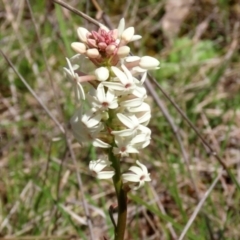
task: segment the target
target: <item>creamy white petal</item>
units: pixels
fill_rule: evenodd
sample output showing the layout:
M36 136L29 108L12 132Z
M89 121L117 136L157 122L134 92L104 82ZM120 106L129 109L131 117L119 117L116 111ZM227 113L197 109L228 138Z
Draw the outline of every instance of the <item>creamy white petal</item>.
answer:
M140 181L138 176L136 174L128 173L124 173L126 174L122 174L123 179L126 181L135 182L139 182Z
M125 88L121 83L111 82L103 82L102 84L107 87L114 90L123 91L125 90Z
M135 128L139 123L138 124L138 119L135 117L134 116L130 117L125 116L124 114L118 113L117 116L122 123L126 126L131 129L131 128Z
M87 34L91 33L85 28L81 27L80 26L77 30L78 36L81 41L85 43L87 42Z
M128 27L128 28L124 30L121 36L122 39L127 42L131 41L132 37L133 39L135 29L133 28L135 27Z
M93 142L93 146L96 147L105 148L109 148L112 146L110 145L107 143L106 143L99 139L94 139Z
M140 106L142 104L143 100L142 98L136 98L134 99L123 101L119 104L122 106L131 108L132 107L134 108Z
M89 165L89 169L92 171L97 172L95 173L99 172L107 166L108 166L108 162L104 160L98 159L100 160L94 161L90 161Z
M145 122L150 120L151 116L150 112L146 112L145 114L138 118L139 123L141 123L141 124Z
M111 68L114 73L122 83L124 85L128 83L128 80L125 74L123 73L125 72L123 72L118 68L114 66L111 67Z
M122 34L125 28L125 22L124 18L122 18L119 23L118 28L118 36L119 38Z
M130 56L124 59L126 60L124 61L129 62L133 62L137 61L141 59L139 56Z
M105 101L106 97L105 99L105 90L103 85L101 84L99 84L97 88L96 95L98 99L101 103Z
M141 168L136 166L133 166L128 169L137 175L141 176L143 172Z
M126 137L134 135L136 132L136 130L134 129L124 129L126 130L115 131L111 131L111 134L116 135L122 137Z
M98 173L97 174L97 178L100 179L108 179L112 178L115 174L115 172L113 171L103 171Z
M145 69L154 69L159 66L160 62L155 58L149 56L145 56L141 58L139 64L139 66Z
M97 68L94 73L95 73L95 74L97 78L97 80L102 81L106 81L109 77L109 70L105 67L99 67L101 68Z
M144 174L148 174L148 172L147 167L143 164L141 164L137 159L136 164L140 166Z
M71 45L72 49L78 53L83 54L86 52L86 45L82 43L78 42L73 42Z
M131 72L127 69L125 65L121 65L121 67L126 75L129 83L130 81L132 83L133 82L133 78Z
M142 38L142 36L138 35L134 35L129 42L136 41Z

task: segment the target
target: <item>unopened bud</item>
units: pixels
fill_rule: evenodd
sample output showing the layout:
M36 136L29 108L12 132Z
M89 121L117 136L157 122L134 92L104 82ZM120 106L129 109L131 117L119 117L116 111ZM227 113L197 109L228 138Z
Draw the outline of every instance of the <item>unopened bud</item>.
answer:
M129 53L130 51L130 48L127 46L122 46L118 49L117 54L120 58L126 57Z
M122 34L121 38L126 42L132 41L131 40L134 35L134 27L130 27L126 29L125 29Z
M156 69L159 66L160 62L155 58L149 56L145 56L141 58L139 64L139 66L143 68L148 70L152 69Z
M88 38L87 41L88 46L91 48L97 48L96 40Z
M142 38L142 36L138 35L134 35L130 41L131 42L136 41Z
M86 43L87 41L87 35L91 33L86 29L82 27L79 27L77 31L79 39L83 42Z
M86 51L86 55L90 58L95 59L93 58L98 58L100 54L99 55L99 51L95 48L91 49L89 49Z
M118 37L121 37L122 32L124 31L125 26L125 22L124 18L122 18L119 23L118 27L117 31L118 29Z
M109 77L109 70L105 67L99 67L101 68L97 68L94 73L95 73L95 75L98 81L106 81Z
M125 59L125 60L127 63L132 62L136 62L140 60L141 58L137 56L130 56Z
M108 45L104 42L100 42L99 44L98 42L98 48L101 50L105 50L107 46Z
M85 44L78 42L73 42L71 45L72 49L78 53L83 54L86 52L86 48Z
M107 56L108 55L114 54L113 53L116 48L116 46L114 45L108 45L106 49Z

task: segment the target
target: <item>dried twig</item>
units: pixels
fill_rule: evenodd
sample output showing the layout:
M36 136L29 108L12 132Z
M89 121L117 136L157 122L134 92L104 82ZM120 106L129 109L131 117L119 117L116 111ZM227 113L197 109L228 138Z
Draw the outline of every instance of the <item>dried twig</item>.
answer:
M64 2L60 0L51 0L54 2L69 10L78 15L82 17L88 21L93 23L94 24L98 26L100 26L99 22L94 19L90 17L86 14L72 7Z
M215 186L219 180L222 174L223 170L224 169L221 169L218 175L213 182L209 188L205 193L203 197L199 203L198 204L194 211L185 227L180 236L178 240L183 240L187 232L191 226L197 215L201 209L205 202L208 197Z
M54 116L51 112L42 101L37 95L34 91L26 81L21 74L20 74L11 61L2 51L1 49L0 52L5 59L7 63L8 63L15 73L20 79L28 90L31 93L41 106L46 112L56 125L58 126L62 133L66 132L65 131L61 124L59 122Z
M189 119L187 116L180 108L170 97L163 89L157 81L149 74L148 73L148 78L157 86L162 93L170 102L174 107L180 114L183 118L194 131L196 134L200 139L205 146L209 151L210 154L213 155L228 174L229 176L236 185L240 191L240 186L236 179L229 168L227 166L225 163L217 153L211 146L204 138L200 133L196 127L194 125Z

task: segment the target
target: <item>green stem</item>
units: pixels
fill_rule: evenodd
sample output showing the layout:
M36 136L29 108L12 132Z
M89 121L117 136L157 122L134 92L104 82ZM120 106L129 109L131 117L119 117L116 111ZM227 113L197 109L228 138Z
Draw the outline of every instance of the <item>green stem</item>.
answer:
M127 193L124 191L123 186L122 178L121 176L120 159L116 157L113 153L113 148L110 148L109 153L109 159L112 163L112 165L115 170L115 174L113 177L113 181L117 197L118 203L118 216L117 225L115 228L115 240L124 240L124 235L126 226L127 212Z

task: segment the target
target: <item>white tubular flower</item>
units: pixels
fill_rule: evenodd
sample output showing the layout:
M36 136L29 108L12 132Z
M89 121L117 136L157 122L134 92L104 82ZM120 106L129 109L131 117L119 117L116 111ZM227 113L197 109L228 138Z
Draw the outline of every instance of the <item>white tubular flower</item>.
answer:
M151 113L148 111L149 112L145 112L145 113L138 116L139 115L136 115L138 119L139 123L145 126L149 123L151 117Z
M99 84L97 88L94 96L92 98L89 94L88 98L92 100L91 104L95 107L94 108L101 110L116 109L118 106L117 100L113 92L109 88L108 90L105 94L105 91L104 86L101 84Z
M72 129L73 134L74 136L80 144L90 141L94 140L103 128L103 126L101 122L100 123L101 117L100 113L94 116L92 111L91 110L87 112L87 113L83 115L82 112L82 108L81 108L76 111L76 112L70 121Z
M118 131L112 131L111 133L118 136L123 137L130 137L136 135L138 129L140 124L139 123L138 119L134 115L130 116L127 116L121 113L118 113L117 115L118 119L129 129L126 129Z
M142 186L143 186L144 183L147 182L151 181L150 174L149 174L147 169L145 165L141 164L137 159L136 164L140 167L134 166L130 167L129 171L133 172L131 173L126 173L122 174L122 176L123 180L128 182L139 183L138 186L137 186L132 189L136 190Z
M96 114L96 115L91 117L91 110L82 116L82 109L79 109L74 115L71 119L70 124L71 122L72 131L74 136L80 144L86 143L91 141L94 147L106 148L110 148L112 146L98 138L100 136L100 132L103 130L103 124L99 121L101 120L101 116L100 114Z
M80 83L80 78L77 73L74 72L74 69L69 59L67 58L66 58L68 65L69 69L67 68L63 68L67 75L67 76L71 81L73 85L76 100L81 100L81 99L85 100L85 93L83 88L81 84Z
M95 112L94 109L92 109L88 111L82 116L81 120L84 125L88 128L90 132L95 130L96 127L97 129L99 122L100 124L101 118L101 114Z
M114 154L120 154L122 158L123 157L127 157L132 153L139 153L138 149L140 149L144 148L149 145L150 141L150 136L147 134L141 133L143 134L139 134L132 138L133 137L126 138L128 137L123 137L115 136L115 142L117 146L118 147L114 147Z
M140 124L138 118L134 115L132 115L128 116L121 113L118 113L117 115L118 119L129 129L126 129L118 131L112 131L111 133L116 136L125 137L133 137L137 135L139 132L139 134L142 133L149 134L150 129L145 126Z
M150 112L151 110L150 106L148 106L150 105L144 102L142 102L142 104L136 107L129 107L128 110L129 113L133 113L135 114L141 112Z
M101 68L97 68L94 73L95 73L96 77L98 81L106 81L109 77L109 70L105 67L99 67Z
M100 179L109 179L113 177L115 173L113 170L102 171L104 168L109 166L110 164L110 162L106 160L102 159L99 159L95 161L90 161L89 166L90 171L92 171L97 178Z
M133 78L129 70L123 65L121 66L124 71L124 72L119 69L119 68L112 66L111 69L120 81L122 84L127 90L128 87L128 89L133 87Z
M97 139L93 140L93 146L96 147L105 148L109 148L112 146L110 144L106 143L101 140L96 138Z
M116 154L120 154L122 158L123 157L128 157L130 153L139 153L139 152L132 142L132 138L127 138L116 136L115 137L115 142L117 145L117 147L114 147L113 151L115 155Z
M137 149L142 149L149 145L150 143L151 138L149 133L142 133L137 135L131 140L131 144ZM150 128L149 130L151 131Z
M140 106L143 102L143 98L132 98L134 99L122 100L121 98L120 106L124 107L133 108Z
M131 93L140 98L145 96L146 94L146 90L138 80L134 78L133 77L130 71L123 65L120 67L124 70L122 71L118 68L114 66L111 67L111 69L117 77L116 80L118 80L118 82L103 82L104 86L105 86L115 91L117 95L124 95L129 94Z

